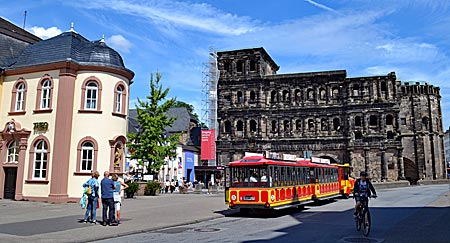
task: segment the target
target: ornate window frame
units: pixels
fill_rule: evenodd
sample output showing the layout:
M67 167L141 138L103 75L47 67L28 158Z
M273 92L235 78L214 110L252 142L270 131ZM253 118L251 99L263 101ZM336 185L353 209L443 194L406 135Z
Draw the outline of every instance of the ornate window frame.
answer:
M21 78L18 78L14 84L12 91L11 101L10 112L8 112L8 115L24 115L26 112L27 89L28 86L26 81L24 78L20 77ZM21 110L16 110L17 99L18 91L17 87L21 84L22 82L25 86L23 93L23 109Z
M31 144L31 146L29 152L29 161L28 174L26 182L27 183L48 184L49 182L48 177L49 179L49 170L51 159L51 148L50 146L51 144L47 137L43 136L44 135L40 135L35 138ZM44 141L46 143L47 147L46 151L47 155L47 159L46 170L47 171L45 179L38 179L34 178L34 172L35 158L36 146L40 141Z
M115 86L114 91L113 110L112 115L124 118L126 118L126 112L128 103L127 100L127 91L128 93L127 87L123 81L119 81ZM117 111L117 105L119 97L120 97L121 101L121 104L120 111ZM119 87L122 87L122 89L121 93L118 91Z
M94 76L90 76L83 81L82 87L80 107L79 113L102 113L101 109L102 93L102 82L98 78ZM91 82L96 82L97 84L97 101L96 108L94 109L86 109L85 104L86 106L86 101L87 85Z
M35 109L32 113L51 113L53 109L52 110L53 97L54 81L53 79L50 75L46 74L39 80L36 96L36 104ZM45 92L44 93L44 89L48 89L48 93L47 93L49 101L48 102L48 108L42 108L43 101ZM43 84L47 81L51 82L49 87L44 87Z
M83 176L93 174L89 171L81 171L82 150L82 145L86 142L91 142L94 146L93 162L92 171L96 171L97 169L97 165L98 159L97 161L98 155L98 144L96 140L92 137L88 136L86 136L79 141L77 147L77 155L76 168L74 174L75 175L79 175Z

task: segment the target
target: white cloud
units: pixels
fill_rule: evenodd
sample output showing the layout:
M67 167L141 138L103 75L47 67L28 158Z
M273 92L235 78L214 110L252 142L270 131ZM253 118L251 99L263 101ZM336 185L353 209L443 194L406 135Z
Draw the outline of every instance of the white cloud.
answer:
M35 27L31 27L30 30L33 34L43 39L47 39L58 35L62 33L62 32L59 28L55 27L50 27L46 29L43 27L33 26Z
M254 31L257 27L257 22L246 16L239 16L225 12L205 3L196 3L169 1L136 1L111 0L107 1L81 1L75 4L79 7L91 9L113 10L122 14L129 15L145 19L151 24L157 25L162 28L167 28L178 27L182 28L208 32L223 35L238 35Z
M120 34L118 35L113 35L110 37L106 39L106 43L115 49L116 49L125 53L129 53L129 51L133 44L121 35Z

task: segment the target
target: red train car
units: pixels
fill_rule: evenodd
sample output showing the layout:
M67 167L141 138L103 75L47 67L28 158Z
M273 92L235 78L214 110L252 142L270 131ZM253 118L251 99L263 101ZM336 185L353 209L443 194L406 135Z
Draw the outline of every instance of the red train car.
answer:
M269 159L262 156L250 156L237 161L232 162L226 167L225 194L225 200L230 208L251 209L251 208L278 209L296 206L316 200L336 197L341 195L341 183L339 179L339 166L327 164L314 163L309 160L303 160L289 161L285 160Z

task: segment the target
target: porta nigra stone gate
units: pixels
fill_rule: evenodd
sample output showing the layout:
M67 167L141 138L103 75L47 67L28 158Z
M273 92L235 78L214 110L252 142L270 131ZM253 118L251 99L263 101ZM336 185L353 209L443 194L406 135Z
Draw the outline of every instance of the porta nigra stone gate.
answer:
M391 181L407 179L414 183L420 179L434 179L445 178L445 167L440 89L424 82L400 82L393 71L387 75L364 77L347 77L346 70L288 74L277 74L279 67L263 48L253 48L218 52L218 68L220 72L217 93L218 97L217 110L219 128L217 142L218 165L226 165L228 162L242 158L246 152L274 152L292 154L303 157L304 151L312 151L313 156L330 159L333 163L350 163L353 168L353 175L357 176L362 169L368 172L373 181Z

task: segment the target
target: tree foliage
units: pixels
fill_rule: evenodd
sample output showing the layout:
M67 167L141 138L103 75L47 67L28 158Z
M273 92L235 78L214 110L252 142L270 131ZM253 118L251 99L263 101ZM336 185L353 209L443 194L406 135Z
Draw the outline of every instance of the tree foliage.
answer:
M128 136L129 143L127 145L131 153L131 159L136 159L139 165L145 166L145 162L148 162L147 171L152 174L158 172L163 164L166 156L175 156L175 151L179 138L180 134L171 135L165 134L165 128L170 127L176 119L167 117L167 111L173 107L176 101L175 98L167 99L169 88L163 88L161 83L161 75L158 71L155 75L152 72L150 79L150 93L145 100L138 99L138 104L136 105L137 113L137 121L139 125L138 133L135 134L129 133Z

